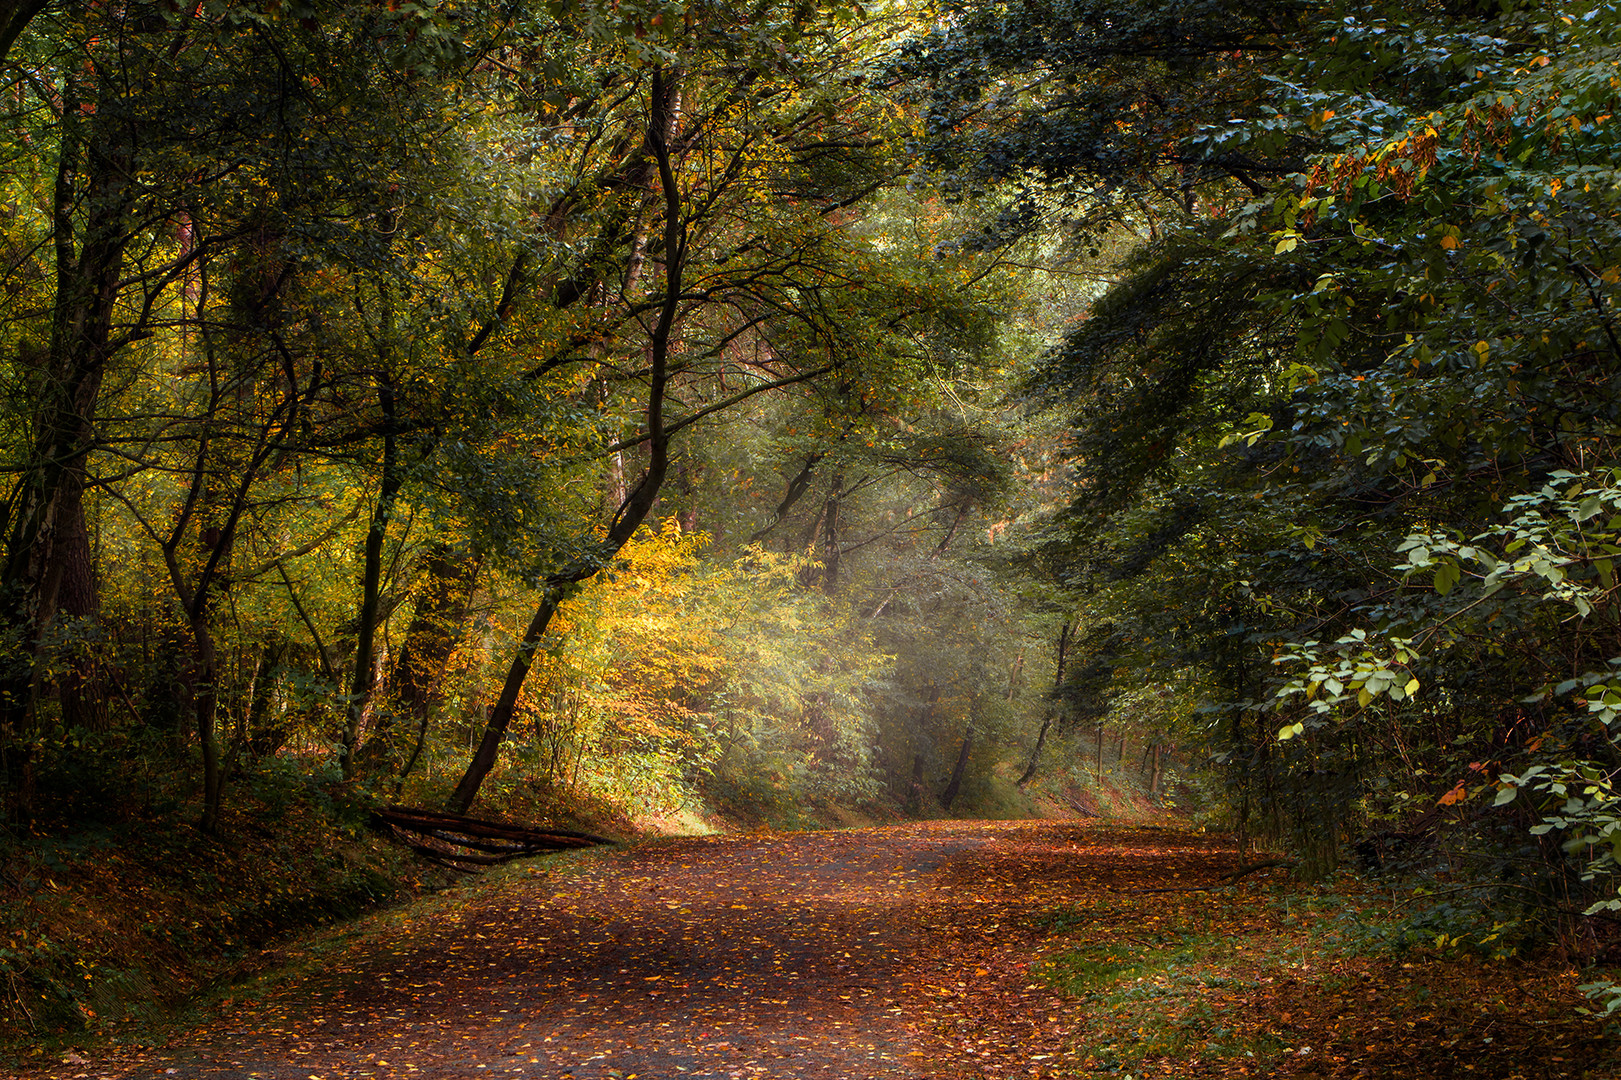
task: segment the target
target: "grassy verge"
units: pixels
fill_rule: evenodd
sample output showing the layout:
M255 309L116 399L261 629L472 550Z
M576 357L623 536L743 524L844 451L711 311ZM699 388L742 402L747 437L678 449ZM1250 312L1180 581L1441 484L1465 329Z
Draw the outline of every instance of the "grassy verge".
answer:
M1588 1003L1576 986L1593 978L1547 955L1517 956L1512 949L1414 931L1411 915L1390 913L1388 899L1349 887L1314 890L1279 884L1244 896L1207 893L1139 898L1139 916L1108 934L1098 932L1099 913L1057 909L1044 916L1057 948L1046 957L1041 976L1085 1005L1086 1025L1077 1035L1081 1077L1179 1078L1206 1077L1562 1077L1611 1080L1621 1074L1621 1040L1598 1019L1581 1013Z

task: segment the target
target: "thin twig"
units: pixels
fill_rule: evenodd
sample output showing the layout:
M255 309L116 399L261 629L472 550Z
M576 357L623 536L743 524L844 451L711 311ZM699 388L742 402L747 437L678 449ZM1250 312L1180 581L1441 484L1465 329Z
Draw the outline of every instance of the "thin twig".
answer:
M28 1021L31 1030L34 1034L38 1034L38 1029L17 985L14 972L8 969L7 973L14 997Z

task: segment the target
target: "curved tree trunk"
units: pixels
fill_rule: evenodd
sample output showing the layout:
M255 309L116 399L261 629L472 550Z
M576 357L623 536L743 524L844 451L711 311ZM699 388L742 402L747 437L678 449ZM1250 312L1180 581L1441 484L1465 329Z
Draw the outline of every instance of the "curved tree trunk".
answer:
M3 61L17 39L33 18L45 10L49 5L49 0L0 0L0 61Z
M468 811L494 763L541 641L559 604L602 568L623 548L650 513L669 469L669 436L664 423L665 396L669 379L669 352L675 330L688 242L679 189L673 171L669 148L679 106L679 87L662 67L653 70L651 93L652 104L643 151L655 163L664 202L664 238L665 279L659 317L650 334L647 415L648 468L589 559L578 561L546 579L538 608L518 646L497 703L492 710L473 757L446 805L460 814Z

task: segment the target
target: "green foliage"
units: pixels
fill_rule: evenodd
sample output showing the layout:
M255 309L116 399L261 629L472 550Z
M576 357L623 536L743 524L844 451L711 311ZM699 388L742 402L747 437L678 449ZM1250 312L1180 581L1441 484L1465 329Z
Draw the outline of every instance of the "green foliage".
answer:
M1562 878L1607 874L1612 690L1614 382L1621 360L1612 313L1618 285L1615 13L1608 4L1453 8L1384 3L1257 14L1216 5L1100 8L1103 24L1029 5L966 14L917 47L909 66L938 107L930 150L963 192L1000 183L984 244L1012 236L1004 206L1017 202L1027 229L1069 204L1086 235L1135 233L1137 244L1087 318L1050 351L1027 385L1034 400L1072 419L1073 503L1044 538L1039 560L1072 595L1085 625L1076 694L1109 723L1124 702L1170 680L1189 702L1169 723L1206 743L1230 778L1235 821L1290 840L1325 871L1356 833L1403 821L1499 852L1524 828L1579 841L1539 849ZM1534 810L1509 796L1522 775L1538 799Z
M899 503L945 539L1007 489L995 443L945 402L988 370L996 305L1006 296L992 260L941 252L939 203L905 189L904 117L868 77L868 56L894 27L841 9L560 5L377 9L329 2L254 12L228 6L59 9L38 17L6 58L5 284L0 457L18 480L6 510L1 741L8 815L131 814L158 805L135 785L116 789L121 755L200 776L202 821L215 826L228 789L288 768L325 781L331 755L358 794L378 798L421 746L440 776L463 724L476 729L538 582L612 572L616 531L644 473L655 488L647 385L655 313L668 308L666 413L679 478L663 509L732 530L723 553L657 569L650 548L626 556L653 575L647 589L573 593L558 628L581 639L548 641L512 752L532 778L634 792L644 809L672 809L723 759L733 778L775 776L790 801L876 794L870 691L886 662L852 600L836 603L840 549L867 547L829 526L811 558L799 543L731 567L764 515L737 493L797 459L823 461L851 527L892 527ZM394 663L413 641L439 676L409 681ZM433 607L435 574L464 590ZM769 580L772 589L744 605L744 583Z

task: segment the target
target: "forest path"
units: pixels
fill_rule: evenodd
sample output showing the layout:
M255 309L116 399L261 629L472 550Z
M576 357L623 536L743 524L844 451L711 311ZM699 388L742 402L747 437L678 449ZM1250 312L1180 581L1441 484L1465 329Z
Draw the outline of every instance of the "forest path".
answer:
M1136 925L1134 903L1110 903L1098 894L1133 888L1211 883L1233 858L1212 839L1169 831L1048 822L936 822L839 831L746 835L660 841L588 857L550 873L540 861L500 881L458 891L459 901L413 909L324 956L321 966L150 1051L86 1061L61 1076L292 1079L382 1077L720 1078L896 1078L1047 1075L1067 1064L1065 1034L1076 1029L1076 1006L1027 973L1049 927L1042 914L1069 903L1103 928Z

